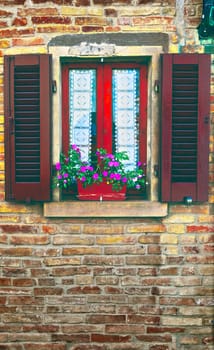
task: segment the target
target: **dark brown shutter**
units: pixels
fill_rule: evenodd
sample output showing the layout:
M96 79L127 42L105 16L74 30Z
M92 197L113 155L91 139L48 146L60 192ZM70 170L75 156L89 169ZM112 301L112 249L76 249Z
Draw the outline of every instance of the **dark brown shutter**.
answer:
M208 197L208 167L209 145L209 124L210 102L210 56L205 54L164 54L162 57L162 94L161 151L161 201L168 201L177 202L184 201L184 197L191 197L193 201L207 201Z
M51 162L50 155L51 127L50 123L51 109L51 56L47 54L41 55L29 55L5 56L4 63L4 84L5 88L4 92L5 102L5 192L6 200L45 201L50 199Z

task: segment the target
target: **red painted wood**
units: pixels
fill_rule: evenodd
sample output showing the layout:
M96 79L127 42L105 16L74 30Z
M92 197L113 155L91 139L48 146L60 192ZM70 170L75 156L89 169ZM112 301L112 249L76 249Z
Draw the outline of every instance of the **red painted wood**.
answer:
M45 201L50 200L51 190L50 182L51 178L51 105L51 55L29 55L6 56L4 61L5 75L5 141L5 161L6 167L5 171L6 175L6 200ZM15 121L15 110L17 114L20 107L15 105L14 90L15 69L23 71L25 76L27 71L31 73L35 69L39 68L39 83L32 80L31 88L34 94L33 87L35 84L35 89L39 87L39 101L36 106L39 110L40 126L36 135L39 137L40 146L39 155L39 166L36 162L39 173L36 180L34 182L30 176L26 176L25 169L21 171L23 175L23 181L18 180L18 165L16 169L14 164L17 164L17 144L20 148L20 141L18 141L18 128L16 124L16 131L14 131ZM35 110L29 106L26 100L26 107L28 111L28 120L25 116L25 122L24 127L28 130L33 130L31 126L35 118ZM29 151L33 154L33 138L32 143L28 142L26 147L22 146L23 148L21 162L26 158L25 154ZM25 131L21 130L26 139L27 135ZM32 162L32 170L28 169L28 173L34 171ZM17 121L18 122L23 119L21 115ZM23 111L25 110L25 105L22 105ZM24 163L18 164L24 167Z
M62 136L63 134L62 143L62 150L65 154L68 150L70 145L69 144L69 83L68 85L69 77L69 71L66 66L63 66L62 69L62 92L63 90L62 97Z
M103 68L103 74L104 78L103 85L103 98L102 102L100 101L103 105L103 146L108 152L112 152L113 141L112 138L112 123L113 125L112 116L112 104L113 106L112 99L112 67L109 65L104 65Z
M140 160L142 163L146 163L147 147L147 134L146 136L147 127L147 67L144 65L129 63L111 63L107 64L93 63L80 63L76 64L64 64L62 71L62 123L63 145L63 151L66 152L69 146L69 110L68 73L70 68L80 68L84 69L89 68L95 68L97 72L97 114L96 119L97 137L96 148L102 147L107 149L110 152L112 152L113 146L112 131L113 133L112 110L112 69L116 68L120 69L129 68L139 68L140 72L140 101L139 132L140 138L139 142L140 148Z
M172 125L171 127L172 105L172 55L163 55L162 58L162 91L161 89L162 96L161 100L162 110L161 136L161 193L161 197L162 201L171 201L171 131Z
M113 191L112 186L111 184L108 184L104 182L99 184L95 183L89 186L85 187L84 188L82 184L79 180L78 183L78 198L81 200L96 200L100 201L107 200L107 201L124 200L126 197L126 186L124 186L121 190L117 191Z
M140 69L140 105L139 126L139 150L140 160L142 164L146 164L147 162L147 97L148 93L147 78L147 67L145 66L141 66Z
M195 201L207 201L208 197L208 166L209 144L209 118L210 88L210 56L205 54L166 54L162 56L162 119L161 128L162 132L161 145L161 200L166 201L179 202L184 200L184 197L190 196ZM197 80L198 92L197 102L198 110L196 111L197 131L197 145L195 149L197 153L197 161L196 180L189 182L188 180L180 182L171 180L171 173L172 132L172 76L173 72L172 70L173 64L179 65L188 68L187 64L191 67L198 67L198 82ZM186 114L182 116L188 121L188 118L192 118L192 115L186 109ZM192 134L189 137L189 142L191 142ZM181 158L182 156L182 149L181 151Z
M199 98L198 103L198 118L199 116L198 125L199 128L198 133L198 166L197 177L198 175L197 184L197 196L200 201L208 201L208 183L209 161L209 143L210 121L209 117L210 113L210 80L211 74L210 70L211 64L211 60L210 56L205 54L198 55L199 73L199 90L198 94Z

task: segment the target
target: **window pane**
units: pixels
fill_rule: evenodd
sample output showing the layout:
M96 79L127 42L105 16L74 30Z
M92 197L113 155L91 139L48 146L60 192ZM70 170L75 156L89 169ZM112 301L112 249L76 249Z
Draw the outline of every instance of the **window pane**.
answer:
M139 110L139 69L114 69L113 72L113 140L114 150L119 151L127 151L129 157L129 161L127 161L126 166L131 169L136 168L136 163L139 158L139 132L138 128Z
M91 150L92 144L96 143L96 69L71 69L69 72L69 94L70 98L69 105L69 110L70 138L69 140L70 144L75 144L81 148L81 152L83 160L88 160Z

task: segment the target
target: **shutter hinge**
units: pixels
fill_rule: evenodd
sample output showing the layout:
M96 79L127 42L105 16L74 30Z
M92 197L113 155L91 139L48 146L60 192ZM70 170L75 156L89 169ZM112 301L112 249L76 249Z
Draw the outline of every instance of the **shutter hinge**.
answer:
M57 91L57 87L56 80L52 80L52 93L56 93Z
M9 130L10 134L14 134L15 130L14 132L14 118L10 117L9 118Z
M159 176L159 165L157 164L155 165L154 166L154 176L157 177Z
M15 200L15 198L14 194L9 194L8 196L8 200L11 201Z

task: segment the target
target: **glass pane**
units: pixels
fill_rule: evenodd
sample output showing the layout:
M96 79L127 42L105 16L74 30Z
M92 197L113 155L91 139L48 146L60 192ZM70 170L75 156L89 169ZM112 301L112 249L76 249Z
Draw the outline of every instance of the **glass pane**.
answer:
M76 144L81 150L83 160L88 160L92 145L93 140L96 139L96 69L71 69L69 72L69 91L70 101L69 105L70 127L70 144Z
M130 160L126 162L126 167L131 169L135 169L139 156L139 132L138 128L139 112L139 69L114 69L113 72L113 137L114 151L127 151Z

